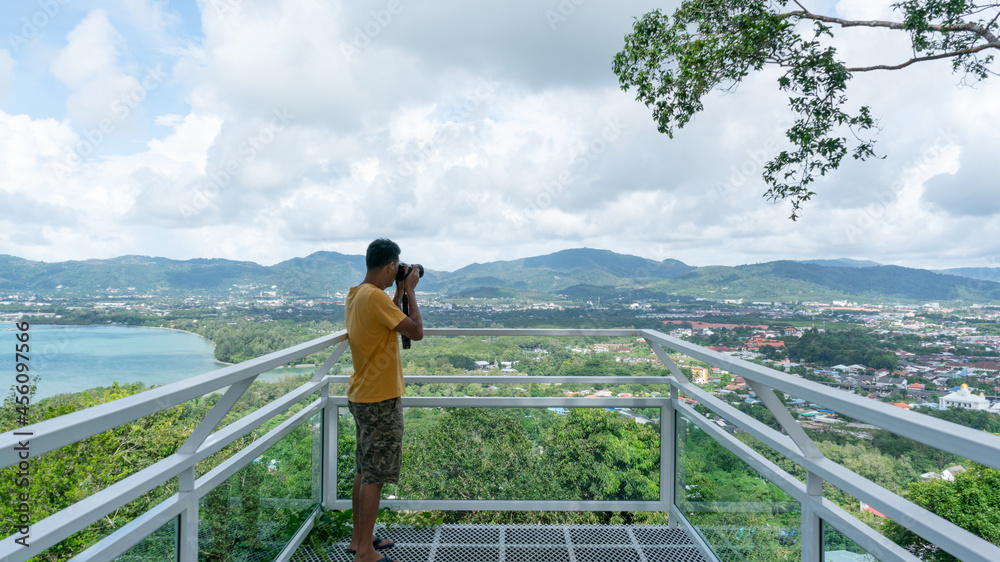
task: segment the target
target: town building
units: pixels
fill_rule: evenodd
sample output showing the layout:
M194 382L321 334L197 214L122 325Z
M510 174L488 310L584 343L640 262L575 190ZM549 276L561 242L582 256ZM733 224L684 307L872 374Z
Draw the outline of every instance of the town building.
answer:
M978 394L974 394L969 388L967 384L962 384L959 390L940 398L939 404L942 409L953 408L961 408L975 410L986 410L990 408L991 404L982 393Z

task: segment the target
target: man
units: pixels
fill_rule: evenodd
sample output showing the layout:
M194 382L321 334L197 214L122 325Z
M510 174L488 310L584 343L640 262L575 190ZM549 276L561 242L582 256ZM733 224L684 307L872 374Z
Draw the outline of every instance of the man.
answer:
M396 281L400 250L398 245L387 239L377 239L370 244L366 253L366 276L361 284L350 289L345 306L345 320L354 368L348 387L349 408L355 420L357 429L356 474L352 496L354 532L348 549L355 552L355 562L393 561L375 550L393 547L393 542L377 537L373 534L383 483L398 483L401 464L403 424L401 397L405 392L397 333L416 341L423 338L422 321L414 292L420 276L414 267L401 283ZM405 291L409 304L409 315L404 314L383 290L396 283L396 301Z

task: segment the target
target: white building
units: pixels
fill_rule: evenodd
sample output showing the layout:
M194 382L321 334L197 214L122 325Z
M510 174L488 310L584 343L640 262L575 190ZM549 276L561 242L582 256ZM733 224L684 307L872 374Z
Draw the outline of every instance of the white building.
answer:
M940 398L939 404L942 409L952 408L954 407L975 410L985 410L989 409L991 404L982 393L976 394L970 391L967 384L962 384L959 390Z
M945 469L942 473L942 479L946 481L955 481L956 475L962 472L965 472L965 468L960 465L955 465Z

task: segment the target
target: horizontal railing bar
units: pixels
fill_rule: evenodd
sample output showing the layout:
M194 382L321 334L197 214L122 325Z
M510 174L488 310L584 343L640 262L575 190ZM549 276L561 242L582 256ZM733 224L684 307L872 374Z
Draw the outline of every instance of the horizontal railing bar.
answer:
M32 525L32 541L27 548L15 543L16 533L0 542L0 560L8 560L3 556L11 556L10 560L21 560L12 556L16 554L31 557L51 547L97 520L109 512L124 505L213 454L266 421L278 413L275 404L291 404L323 386L324 381L310 381L266 406L211 435L195 453L189 454L175 453L140 471L95 493ZM265 419L260 411L275 411Z
M430 500L408 499L383 499L380 504L384 507L412 510L468 511L472 510L493 511L663 511L668 507L659 501L569 500ZM339 498L334 502L333 509L345 509L351 507L351 500L347 498Z
M690 512L711 513L780 513L797 512L801 510L801 504L794 502L761 502L757 501L747 502L717 502L689 501L684 503L684 511Z
M989 466L1000 469L1000 437L953 423L903 410L899 408L846 392L833 390L826 386L736 358L651 330L642 330L643 337L657 342L683 354L716 366L811 402L824 405L843 415L862 420L894 433L977 462Z
M346 332L342 331L322 337L241 363L216 370L130 396L3 433L0 437L0 469L19 462L15 446L26 437L14 435L14 431L29 433L31 455L35 457L135 420L172 407L284 364L292 360L307 356L346 339Z
M968 560L1000 560L1000 548L933 513L912 503L839 464L824 458L809 458L804 456L790 438L771 429L756 420L691 384L674 383L690 395L696 397L700 403L748 432L779 453L847 493L875 507L880 511L938 546L946 544L965 552L991 552L992 558L981 558L974 556ZM702 428L714 432L721 429L708 424ZM959 553L946 547L947 551L966 561ZM961 543L955 537L962 536Z
M578 398L556 397L412 397L404 396L401 403L405 407L465 407L498 408L586 408L590 407L609 408L637 407L646 408L657 408L663 405L670 397L654 398ZM338 396L329 399L334 405L345 407L349 404L347 397Z
M641 337L641 330L637 329L526 329L492 328L425 328L423 332L425 336L431 335L436 336L563 336L608 337Z
M154 532L164 525L177 518L181 511L186 507L186 503L180 501L179 494L175 494L160 503L71 559L71 562L83 562L112 560L147 538Z

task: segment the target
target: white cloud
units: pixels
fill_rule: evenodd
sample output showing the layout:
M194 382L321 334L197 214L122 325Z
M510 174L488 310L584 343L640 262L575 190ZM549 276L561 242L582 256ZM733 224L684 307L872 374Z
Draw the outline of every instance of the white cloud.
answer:
M53 75L72 90L66 102L69 115L87 127L98 125L101 121L122 120L128 117L134 107L142 99L132 92L141 92L143 88L138 79L125 73L121 66L120 58L127 46L124 39L112 25L104 11L99 9L90 12L67 36L67 45L52 59L51 68Z
M39 257L49 255L54 241L50 236L58 229L72 231L81 228L75 195L80 185L73 181L55 182L51 164L72 144L75 136L65 125L49 119L34 121L27 116L15 116L0 112L0 197L3 209L17 209L0 217L0 236L10 248L5 252Z
M0 111L0 158L0 189L12 193L28 196L46 194L46 200L59 202L60 196L52 193L65 191L65 187L56 180L54 164L62 161L63 157L72 149L78 138L66 124L50 119L32 120L28 115L10 115Z

